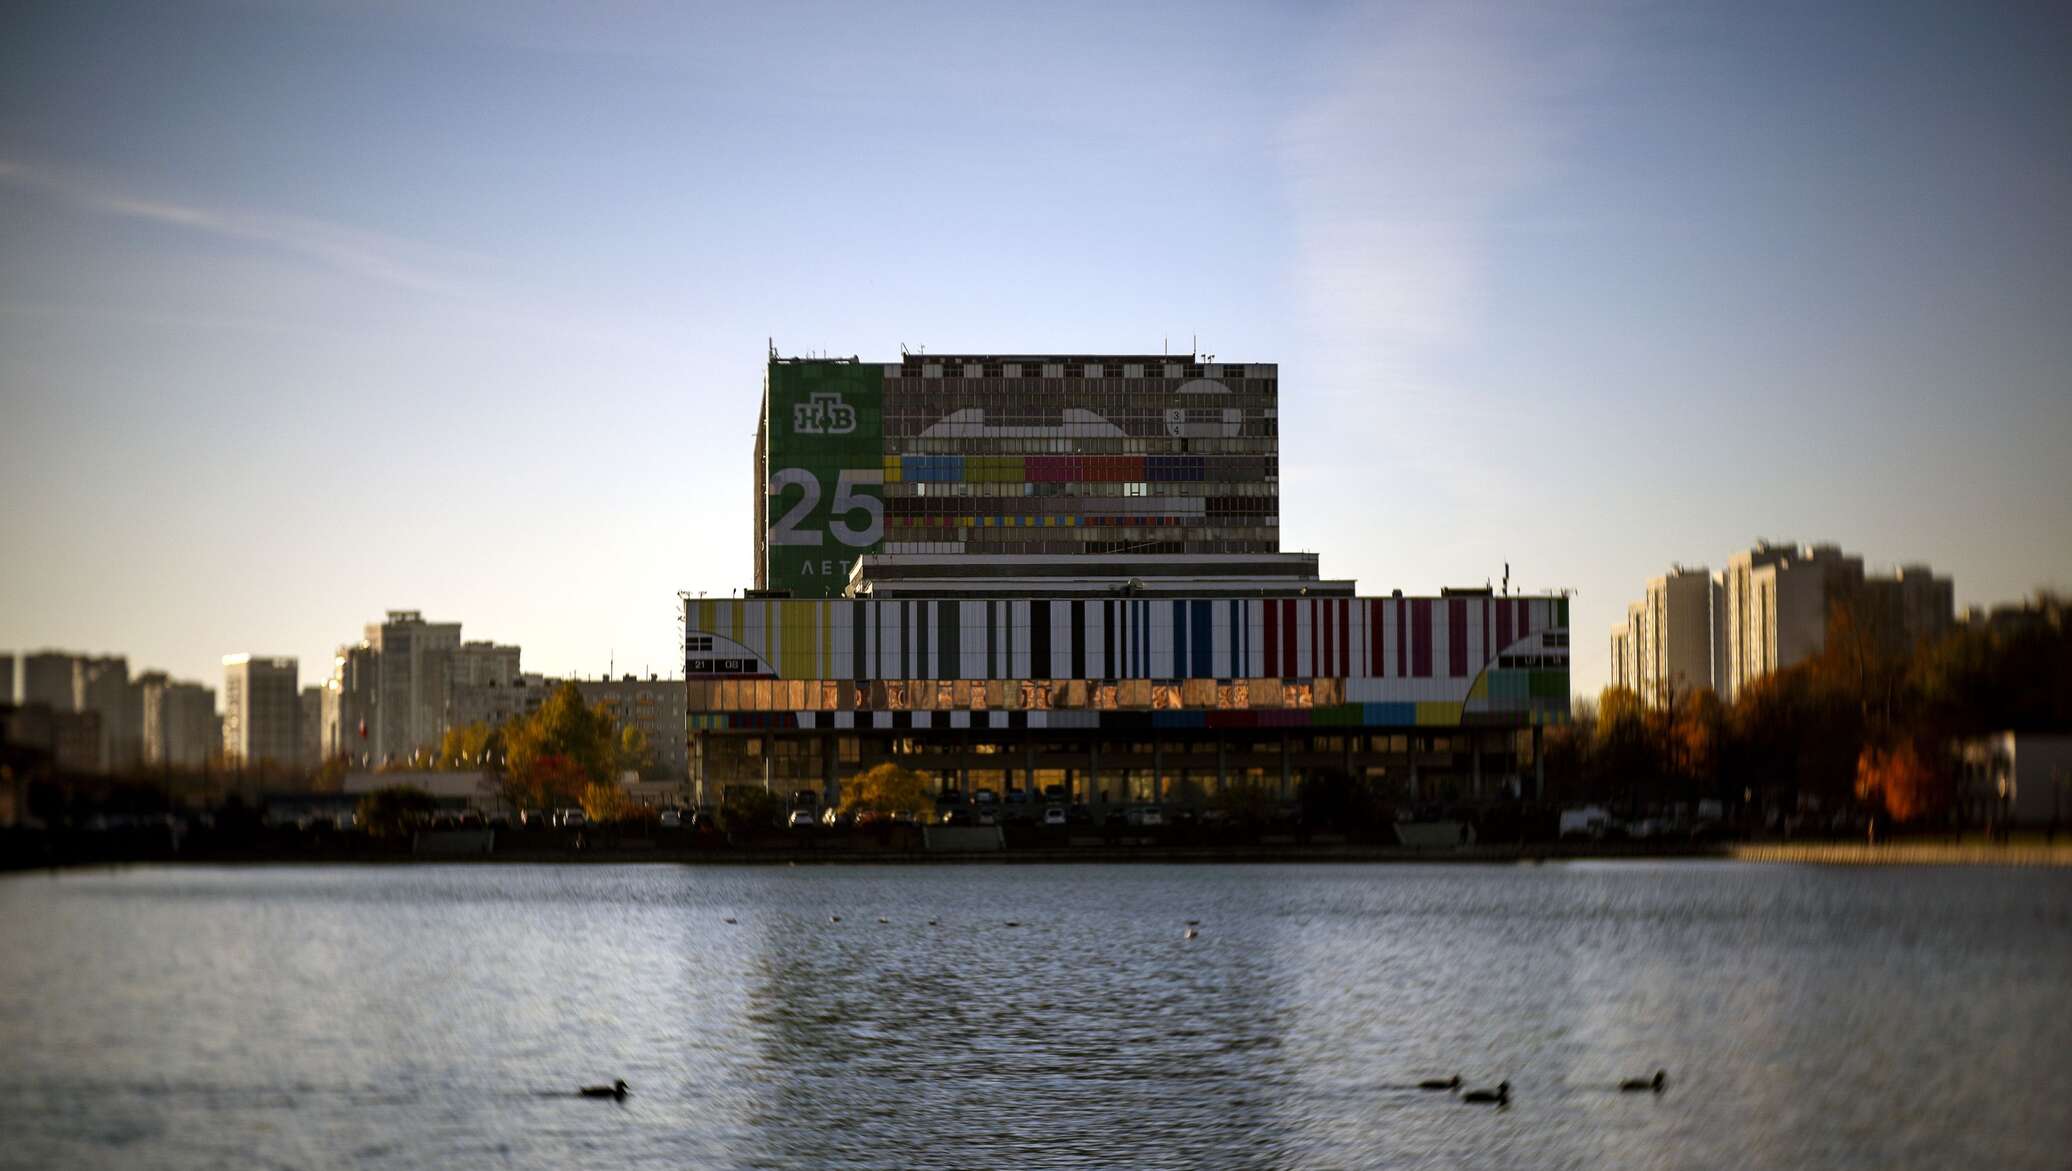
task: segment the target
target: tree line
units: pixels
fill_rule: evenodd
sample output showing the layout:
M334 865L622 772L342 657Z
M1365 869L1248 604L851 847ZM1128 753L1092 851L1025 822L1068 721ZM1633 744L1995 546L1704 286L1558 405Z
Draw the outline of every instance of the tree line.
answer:
M1590 800L1633 811L1711 798L1731 804L1748 799L1773 808L1859 812L1896 823L1967 825L1992 816L1961 790L1948 747L1956 740L1988 732L2072 732L2072 632L2066 628L2064 598L2042 593L2013 621L1964 625L1910 645L1893 636L1890 618L1848 596L1831 604L1823 652L1811 659L1761 677L1726 704L1709 688L1666 687L1652 704L1630 690L1609 687L1594 701L1578 703L1572 723L1551 731L1545 749L1550 799L1566 803Z

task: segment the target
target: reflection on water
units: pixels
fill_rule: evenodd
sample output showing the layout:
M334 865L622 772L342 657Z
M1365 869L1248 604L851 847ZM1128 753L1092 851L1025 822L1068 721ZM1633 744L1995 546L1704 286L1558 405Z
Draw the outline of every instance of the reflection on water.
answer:
M475 866L312 869L144 869L0 879L0 1166L734 1167L2063 1166L2072 1088L2072 875L1990 870L1839 870L1684 863L1515 867L1021 867L721 869ZM1500 1111L1411 1088L1418 1078L1460 1073L1471 1086L1511 1081L1515 1101ZM573 1089L619 1076L634 1087L625 1102L579 1100ZM1668 1094L1619 1094L1618 1080L1669 1069Z

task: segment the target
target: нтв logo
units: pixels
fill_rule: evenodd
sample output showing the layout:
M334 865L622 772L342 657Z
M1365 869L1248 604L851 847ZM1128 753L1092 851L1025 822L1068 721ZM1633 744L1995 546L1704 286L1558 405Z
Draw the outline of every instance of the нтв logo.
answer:
M856 431L857 411L843 401L839 393L831 392L812 393L807 402L794 405L794 432L801 434L847 434Z

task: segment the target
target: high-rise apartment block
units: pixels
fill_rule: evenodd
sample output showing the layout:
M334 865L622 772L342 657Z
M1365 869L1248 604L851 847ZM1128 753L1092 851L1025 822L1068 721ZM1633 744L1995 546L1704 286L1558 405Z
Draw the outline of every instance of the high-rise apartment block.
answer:
M1205 362L1193 356L910 355L890 364L771 358L755 444L755 585L805 596L839 597L857 557L870 553L1068 555L1269 553L1279 551L1277 365Z
M300 709L297 659L236 654L224 657L224 688L223 745L226 758L234 764L292 766L299 764L301 754Z
M1710 686L1728 702L1756 679L1822 653L1831 623L1841 606L1885 651L1897 653L1948 630L1955 624L1954 583L1921 565L1908 565L1888 574L1866 573L1863 558L1829 544L1802 547L1789 543L1761 542L1730 557L1726 571L1709 577L1701 570L1677 569L1648 583L1647 593L1611 631L1609 685L1631 690L1655 704L1671 691Z
M1634 691L1646 704L1661 705L1678 695L1716 686L1717 641L1715 636L1720 607L1720 581L1703 568L1689 569L1679 566L1667 574L1649 580L1643 600L1628 605L1626 619L1611 630L1611 685Z
M366 626L366 642L377 654L378 689L373 733L374 753L380 760L399 761L409 759L414 753L435 751L445 728L453 659L461 641L459 623L428 623L417 610L390 611L384 622Z
M53 713L90 712L98 714L96 744L91 765L81 771L104 771L131 767L139 762L142 756L137 695L131 684L127 660L121 656L93 656L60 651L43 651L25 656L23 705L46 705ZM76 763L79 757L75 748L71 754Z
M216 725L216 692L197 683L173 681L163 671L144 672L137 680L143 764L159 768L200 769L222 744Z
M74 662L80 657L66 652L46 650L23 656L23 677L21 703L25 706L39 704L47 706L52 712L68 712L78 710L74 701Z

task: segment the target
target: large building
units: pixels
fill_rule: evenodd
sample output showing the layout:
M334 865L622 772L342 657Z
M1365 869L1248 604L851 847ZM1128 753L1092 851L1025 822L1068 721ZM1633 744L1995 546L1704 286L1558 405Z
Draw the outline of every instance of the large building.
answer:
M690 774L701 801L739 784L837 793L844 778L888 758L925 771L943 788L1047 791L1092 803L1193 802L1230 785L1255 785L1286 800L1313 774L1362 776L1408 802L1532 790L1540 727L1569 718L1569 642L1566 598L1498 596L1485 588L1420 597L1359 597L1352 582L1322 578L1315 555L1278 551L1277 367L1162 357L925 356L891 364L771 359L757 438L756 591L744 598L684 600Z
M1279 550L1276 365L1203 362L1192 356L913 355L896 362L770 359L755 443L755 586L802 596L840 596L855 557L867 553L926 554L1118 555L1128 553L1259 553Z
M1613 628L1611 636L1611 685L1629 689L1651 706L1660 706L1683 694L1717 686L1717 621L1721 615L1722 583L1703 568L1676 567L1669 573L1649 580L1643 600L1629 605L1625 620Z
M224 755L232 764L295 766L301 759L301 705L298 691L297 660L291 657L271 657L237 654L224 657L224 713L222 729Z
M1924 565L1906 566L1888 575L1866 574L1863 559L1829 543L1802 548L1788 543L1761 542L1731 557L1722 582L1725 648L1723 697L1732 699L1757 678L1821 654L1837 606L1847 606L1887 651L1899 651L1949 630L1956 620L1952 579L1937 576Z

